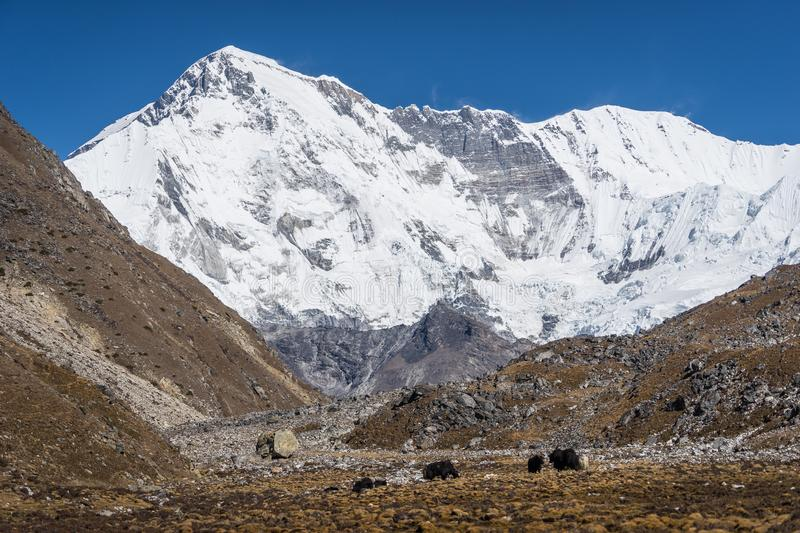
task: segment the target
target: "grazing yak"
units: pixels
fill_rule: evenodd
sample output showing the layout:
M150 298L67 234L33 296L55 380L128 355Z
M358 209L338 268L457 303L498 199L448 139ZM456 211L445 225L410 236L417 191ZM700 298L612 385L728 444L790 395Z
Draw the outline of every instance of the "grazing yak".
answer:
M558 448L549 454L549 461L552 463L553 467L560 471L566 469L577 470L581 469L581 461L575 450L571 448L564 450Z
M360 492L367 489L371 489L387 485L386 481L382 479L377 479L373 480L368 477L364 477L363 479L357 480L352 488L353 492Z
M528 473L536 473L540 472L545 461L543 455L535 455L528 460Z
M454 478L458 478L460 475L450 460L446 460L444 461L440 461L428 464L424 469L423 474L424 479L428 480L432 480L439 476L442 480L446 480L448 476L452 476Z

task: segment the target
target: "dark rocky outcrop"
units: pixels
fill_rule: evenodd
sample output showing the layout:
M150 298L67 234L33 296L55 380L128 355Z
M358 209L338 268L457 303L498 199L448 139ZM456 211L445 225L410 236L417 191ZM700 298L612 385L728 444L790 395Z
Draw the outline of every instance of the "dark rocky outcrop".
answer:
M265 335L294 372L328 394L339 395L387 390L424 383L438 383L480 376L507 362L515 353L512 343L495 333L491 326L448 305L442 303L434 305L416 325L370 330L326 324L313 328L267 328Z

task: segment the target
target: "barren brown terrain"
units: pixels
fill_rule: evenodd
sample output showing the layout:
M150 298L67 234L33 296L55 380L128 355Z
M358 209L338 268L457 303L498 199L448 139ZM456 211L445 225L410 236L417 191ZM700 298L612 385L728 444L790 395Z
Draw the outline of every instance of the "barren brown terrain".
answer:
M151 414L161 426L206 416L224 416L262 409L291 407L312 401L319 396L288 373L275 354L247 322L217 300L204 285L163 258L136 244L102 204L86 193L59 159L19 126L0 105L0 323L7 336L86 377L102 383ZM173 410L157 416L161 404Z
M140 479L158 480L173 479L186 473L188 463L151 427L121 402L112 401L93 384L50 362L46 359L0 335L0 473L0 480L14 484L37 483L98 485L104 486L136 483Z
M390 530L445 531L527 530L536 531L563 530L599 531L614 530L720 530L793 531L800 527L800 473L796 466L754 463L676 465L651 463L645 459L632 462L606 462L590 471L526 473L524 458L503 456L459 461L462 476L455 480L393 484L356 494L350 490L354 478L361 475L386 477L409 464L413 457L385 453L361 471L307 466L300 470L283 471L278 465L270 473L213 475L206 473L201 479L132 491L77 488L34 487L32 495L22 495L7 488L0 493L0 521L13 530L148 530L213 531L223 530L258 531L379 531Z

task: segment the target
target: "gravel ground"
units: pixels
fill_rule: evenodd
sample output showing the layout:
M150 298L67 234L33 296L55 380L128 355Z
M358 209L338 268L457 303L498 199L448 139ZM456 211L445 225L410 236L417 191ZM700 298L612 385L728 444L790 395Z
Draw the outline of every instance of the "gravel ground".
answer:
M256 413L240 417L209 420L182 425L169 431L168 438L195 467L219 472L244 470L283 474L287 472L325 468L345 470L393 467L397 469L395 476L397 483L415 481L422 464L445 457L461 461L475 462L487 457L511 457L526 458L536 453L547 454L558 443L542 443L530 446L521 443L517 448L495 449L457 449L351 450L342 439L360 423L386 404L398 401L407 392L395 391L383 394L342 399L327 405L314 405L293 410ZM658 464L703 463L726 463L748 461L791 462L800 460L800 443L774 448L750 448L750 431L733 438L717 438L705 441L684 441L679 444L664 443L590 448L581 449L599 469L608 464L629 463L644 460ZM255 453L255 444L260 434L286 428L295 430L301 445L300 451L292 458L278 461L264 459Z

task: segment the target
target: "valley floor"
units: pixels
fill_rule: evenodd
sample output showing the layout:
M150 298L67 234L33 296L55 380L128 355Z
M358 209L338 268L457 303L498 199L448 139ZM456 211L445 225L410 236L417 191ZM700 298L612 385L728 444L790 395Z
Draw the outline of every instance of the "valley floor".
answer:
M800 474L796 461L791 464L757 460L694 463L669 460L660 462L618 451L617 457L595 458L589 471L559 473L548 467L540 474L526 473L526 452L436 452L455 459L462 476L455 480L426 482L420 479L419 470L431 456L390 452L344 452L304 453L291 460L267 462L262 468L196 472L194 477L165 485L116 490L82 487L47 487L4 480L0 493L0 529L23 530L176 530L191 531L224 529L255 530L494 530L515 529L538 530L567 529L571 530L694 529L798 530L800 523ZM389 485L357 494L350 490L354 479L362 476L385 477Z
M171 430L166 436L192 467L184 477L167 476L156 486L140 481L123 489L48 482L43 478L8 467L0 469L0 531L119 530L143 531L276 530L282 531L483 530L687 530L732 529L797 531L800 527L800 443L780 429L764 435L778 440L743 441L740 437L580 449L591 458L587 471L559 472L548 466L539 474L527 473L527 457L552 449L552 442L519 443L517 448L480 449L461 446L456 449L353 449L347 445L348 435L384 406L395 404L406 393L396 391L376 396L342 399L330 404L189 423ZM258 435L281 427L294 429L302 448L289 460L264 460L254 453ZM462 475L456 480L423 481L422 470L427 463L451 458ZM356 494L351 490L354 482L364 476L386 479L388 485Z

